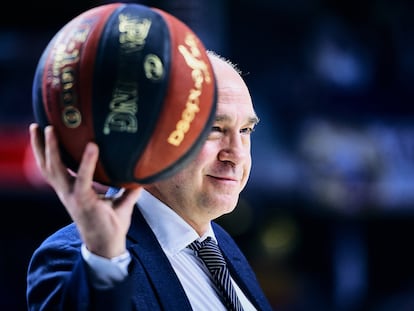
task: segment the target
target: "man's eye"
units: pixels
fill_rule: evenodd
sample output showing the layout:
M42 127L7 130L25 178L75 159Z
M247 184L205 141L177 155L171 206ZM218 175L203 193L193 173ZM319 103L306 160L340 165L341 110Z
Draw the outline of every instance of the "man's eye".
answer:
M222 131L220 127L216 126L213 126L211 130L213 132L221 132Z
M249 128L245 128L241 129L241 130L240 132L244 134L252 134L250 133L254 132L255 129L253 128L247 127Z

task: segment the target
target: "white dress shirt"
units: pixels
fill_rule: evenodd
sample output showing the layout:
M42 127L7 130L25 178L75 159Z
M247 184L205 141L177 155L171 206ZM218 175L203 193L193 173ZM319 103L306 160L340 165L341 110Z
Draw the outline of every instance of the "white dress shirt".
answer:
M172 210L148 192L143 190L138 200L138 205L144 217L154 233L171 264L181 283L194 310L207 311L226 311L225 307L221 301L216 288L209 276L209 272L203 263L188 246L192 242L197 239L201 241L209 236L217 242L211 225L204 236L199 237L196 231L177 214ZM91 267L94 278L94 284L99 287L109 287L114 281L121 280L127 275L127 268L131 259L128 253L113 259L108 259L97 256L89 252L83 244L82 249L82 255ZM240 301L245 311L256 310L232 278L233 284Z

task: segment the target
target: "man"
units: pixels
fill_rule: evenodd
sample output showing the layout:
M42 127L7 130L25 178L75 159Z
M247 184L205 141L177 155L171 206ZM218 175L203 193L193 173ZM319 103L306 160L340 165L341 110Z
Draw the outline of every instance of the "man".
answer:
M87 144L76 178L69 174L59 158L58 143L51 127L46 127L43 139L36 124L30 126L31 142L37 162L45 178L54 189L74 222L46 239L33 255L28 269L27 286L27 298L29 310L205 310L227 310L203 263L188 246L194 240L203 241L208 235L217 242L227 262L238 299L244 310L272 310L264 295L249 264L230 236L212 220L232 211L236 206L240 193L246 185L251 170L251 134L258 121L249 91L238 70L229 62L210 52L210 58L217 78L218 96L216 119L209 136L195 159L181 171L171 177L140 189L110 190L114 195L109 198L102 198L93 188L92 178L99 152L94 143Z

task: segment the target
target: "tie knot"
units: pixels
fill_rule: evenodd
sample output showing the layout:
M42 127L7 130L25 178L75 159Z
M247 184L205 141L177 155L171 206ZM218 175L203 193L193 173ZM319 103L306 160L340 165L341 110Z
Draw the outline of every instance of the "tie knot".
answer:
M205 240L200 242L201 241L196 240L192 242L192 243L188 245L189 248L198 253L201 249L217 249L218 251L218 247L217 244L213 241L211 237L207 237Z
M205 263L209 268L212 266L225 266L226 264L223 256L218 246L211 237L207 237L204 241L200 242L196 240L196 241L192 242L188 247L197 253L197 254Z

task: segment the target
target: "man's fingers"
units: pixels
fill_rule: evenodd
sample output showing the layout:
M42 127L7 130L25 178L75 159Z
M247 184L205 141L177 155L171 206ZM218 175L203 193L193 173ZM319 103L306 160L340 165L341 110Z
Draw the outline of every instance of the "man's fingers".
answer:
M63 163L60 156L60 151L58 142L52 126L47 126L44 131L45 141L45 163L49 178L52 178L57 184L62 185L69 187L69 176L67 168Z
M126 219L130 219L132 209L138 199L138 198L142 191L142 186L138 186L135 188L124 189L120 197L114 198L114 202L113 200L114 205L113 206L116 211L122 218Z
M69 175L66 167L62 162L60 156L60 152L57 140L52 126L46 126L42 134L39 124L33 123L29 125L30 138L30 142L36 162L43 176L50 185L59 193L64 193L69 189L70 185Z
M40 132L38 123L31 123L29 127L30 139L31 147L37 164L41 171L45 170L44 169L45 163L45 158L44 149L45 149L43 137Z
M142 190L142 186L138 185L136 186L138 187L130 188L124 188L121 195L117 198L115 198L115 200L117 203L129 205L134 205L138 198Z
M75 191L90 191L93 185L93 179L96 166L98 160L99 152L98 146L94 143L91 142L86 145L79 168L77 174L77 180L75 184Z

